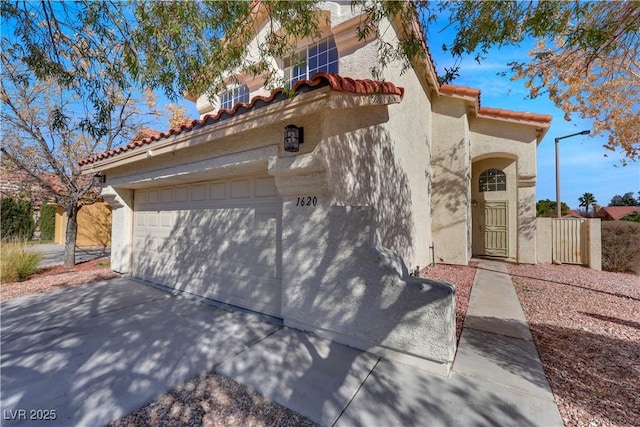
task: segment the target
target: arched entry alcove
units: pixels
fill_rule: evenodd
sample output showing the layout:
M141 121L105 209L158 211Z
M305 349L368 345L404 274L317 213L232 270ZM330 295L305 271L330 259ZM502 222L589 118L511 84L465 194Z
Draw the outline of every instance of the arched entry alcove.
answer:
M477 158L472 164L471 198L472 216L472 256L489 256L505 258L517 258L517 213L518 209L517 182L517 162L515 156L498 153L494 153Z

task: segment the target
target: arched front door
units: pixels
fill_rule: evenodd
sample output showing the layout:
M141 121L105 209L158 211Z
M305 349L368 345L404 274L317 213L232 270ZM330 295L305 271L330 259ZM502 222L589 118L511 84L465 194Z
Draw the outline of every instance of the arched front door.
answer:
M510 257L510 227L511 209L513 208L515 187L511 175L516 163L511 159L500 158L496 159L484 159L473 164L472 213L472 251L474 256L485 256Z

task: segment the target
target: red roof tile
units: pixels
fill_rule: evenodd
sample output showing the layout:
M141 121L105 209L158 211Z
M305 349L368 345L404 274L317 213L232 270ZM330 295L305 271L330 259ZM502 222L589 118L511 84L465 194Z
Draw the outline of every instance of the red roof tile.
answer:
M542 114L538 114L500 109L481 107L478 112L479 116L490 117L494 117L527 121L536 122L547 124L551 122L553 116Z
M221 109L214 115L207 115L200 119L193 120L178 127L170 129L166 132L157 132L145 138L132 140L128 145L108 151L93 157L81 160L78 165L82 166L93 163L116 155L170 136L193 130L196 127L201 127L265 105L273 102L288 99L282 88L273 91L269 97L259 96L254 97L249 103L238 103L231 109ZM404 95L404 88L395 86L394 83L369 80L368 79L358 80L342 77L337 74L331 74L323 72L318 72L311 79L298 81L292 88L293 92L300 92L306 89L311 90L327 86L333 91L350 93L362 95L382 94L397 95L401 97Z
M445 84L440 86L440 93L447 95L455 95L471 97L479 99L480 95L480 90L467 87L452 85Z
M477 111L478 116L490 118L497 118L535 122L548 125L552 119L551 115L527 113L501 109L481 107L481 90L467 87L452 85L440 85L440 93L449 96L455 96L468 98L472 98L472 101L476 103Z
M563 215L563 217L568 218L583 218L583 217L578 211L574 210L570 210L566 213L568 214Z
M640 206L614 206L610 207L602 207L598 212L598 216L606 220L619 220L623 218L636 212L640 212Z

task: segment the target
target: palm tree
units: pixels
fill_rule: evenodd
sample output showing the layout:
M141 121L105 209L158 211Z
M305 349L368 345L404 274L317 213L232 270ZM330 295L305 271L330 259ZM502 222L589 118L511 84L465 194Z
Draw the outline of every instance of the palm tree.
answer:
M578 206L583 207L585 207L586 215L588 217L589 210L589 206L593 205L597 203L597 201L593 195L593 194L588 192L583 194L583 196L579 198L580 205Z

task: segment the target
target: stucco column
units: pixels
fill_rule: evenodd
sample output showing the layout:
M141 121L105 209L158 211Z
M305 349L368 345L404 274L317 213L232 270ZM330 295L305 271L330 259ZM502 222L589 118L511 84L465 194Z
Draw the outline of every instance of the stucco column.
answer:
M465 101L441 97L433 102L433 130L431 159L432 167L432 193L431 197L432 215L432 234L434 243L435 261L452 264L468 265L471 255L471 208L470 204L471 194L470 184L471 170L469 134Z
M109 186L103 189L101 195L104 199L112 208L112 227L111 250L111 261L110 266L113 271L123 274L131 274L131 265L133 242L133 190L123 189L117 189Z
M588 257L589 255L588 265L591 269L598 270L602 270L602 252L601 229L601 220L598 218L587 220L588 232L588 242L589 246Z
M536 264L537 260L536 249L536 229L537 225L536 218L536 202L535 183L536 185L535 175L529 175L525 176L521 175L518 178L518 233L517 237L518 243L517 260L519 263L532 264Z

